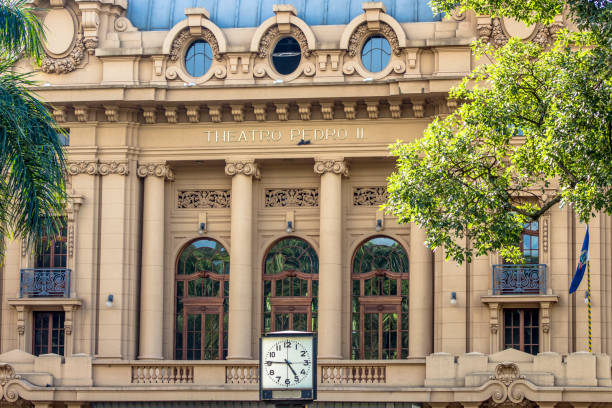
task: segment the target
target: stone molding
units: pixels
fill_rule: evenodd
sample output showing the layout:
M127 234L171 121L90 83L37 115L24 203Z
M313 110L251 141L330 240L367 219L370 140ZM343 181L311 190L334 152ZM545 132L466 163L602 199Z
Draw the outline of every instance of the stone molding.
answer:
M170 166L165 163L139 163L137 170L138 177L144 178L149 176L153 176L163 178L169 181L174 181L174 174Z
M326 173L331 173L341 175L347 177L349 176L349 168L347 162L343 159L339 158L337 159L315 158L314 171L317 174L322 175Z
M227 159L225 169L225 174L229 176L233 176L238 174L242 174L246 176L252 176L258 180L261 176L259 167L260 166L251 159L239 160L235 160Z

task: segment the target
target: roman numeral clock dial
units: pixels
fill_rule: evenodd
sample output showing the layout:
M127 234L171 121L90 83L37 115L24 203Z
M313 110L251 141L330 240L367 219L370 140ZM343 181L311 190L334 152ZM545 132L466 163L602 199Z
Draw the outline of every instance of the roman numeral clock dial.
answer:
M296 332L278 332L269 333L261 339L260 358L260 383L262 399L289 400L293 399L312 400L316 399L316 360L315 337L312 333Z

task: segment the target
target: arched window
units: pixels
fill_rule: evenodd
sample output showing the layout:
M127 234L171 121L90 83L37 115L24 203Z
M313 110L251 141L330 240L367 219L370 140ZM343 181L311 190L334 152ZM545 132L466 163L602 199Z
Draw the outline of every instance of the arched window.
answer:
M361 245L354 253L352 273L352 316L351 359L399 359L408 357L408 320L409 264L406 252L398 242L388 237L381 236L370 239Z
M373 73L382 71L389 63L391 54L391 47L389 41L384 36L376 35L369 38L365 43L362 49L361 57L362 63L365 69Z
M200 239L193 242L182 251L178 260L176 278L176 311L175 334L175 360L217 360L227 358L227 349L229 278L229 254L223 246L216 241L208 239Z
M272 54L272 63L277 72L283 75L288 75L295 71L299 66L301 59L301 49L297 40L292 37L284 37L277 42Z
M207 73L211 66L213 58L212 49L208 43L202 40L195 40L189 47L185 56L185 67L188 73L193 77L200 77Z
M317 331L317 305L318 283L318 257L314 249L304 240L294 237L279 240L268 252L264 261L264 332L289 330L304 331Z

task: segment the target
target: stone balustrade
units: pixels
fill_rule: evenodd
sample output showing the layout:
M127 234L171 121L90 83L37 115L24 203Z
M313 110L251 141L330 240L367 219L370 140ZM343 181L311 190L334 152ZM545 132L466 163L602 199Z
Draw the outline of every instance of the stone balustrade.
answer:
M320 366L320 370L321 374L320 381L323 384L377 384L386 383L386 366L382 364L378 364L374 365L370 364L362 364L358 365L324 365Z
M242 364L240 365L227 365L225 368L225 384L259 384L259 364Z
M191 365L178 364L170 365L133 365L132 368L131 384L157 384L161 383L174 384L179 384L194 383L194 367Z

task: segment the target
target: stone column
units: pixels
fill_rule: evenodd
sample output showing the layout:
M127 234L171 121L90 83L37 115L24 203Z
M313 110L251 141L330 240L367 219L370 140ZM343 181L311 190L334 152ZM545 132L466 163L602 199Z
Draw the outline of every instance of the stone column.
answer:
M322 334L318 336L318 358L323 359L342 359L342 332L341 328L342 314L342 223L342 176L348 177L349 172L346 162L341 158L323 159L315 159L314 172L321 175L320 202L320 233L319 272L318 331Z
M252 260L253 242L252 238L253 224L253 177L260 178L259 169L257 164L251 159L226 160L225 174L232 177L231 204L230 277L229 296L228 358L229 359L252 359L252 353L253 283L253 265Z
M139 359L163 359L163 298L164 276L164 246L165 236L164 232L165 216L164 204L165 200L165 181L174 179L172 171L166 164L155 163L153 164L139 164L138 169L138 177L145 177L143 207L142 256L140 304L140 320Z
M426 232L412 223L410 241L410 275L409 298L409 357L426 356L433 352L433 259L432 252L424 243L426 239Z

